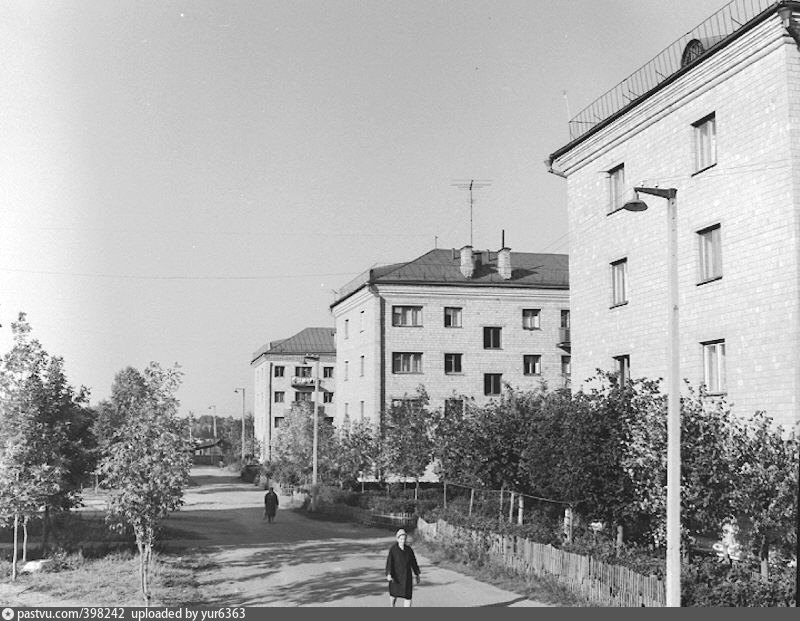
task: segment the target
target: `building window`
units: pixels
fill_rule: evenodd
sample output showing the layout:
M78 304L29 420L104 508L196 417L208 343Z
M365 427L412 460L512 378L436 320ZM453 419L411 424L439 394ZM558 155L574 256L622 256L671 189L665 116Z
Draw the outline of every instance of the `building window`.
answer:
M313 400L312 398L313 394L312 392L298 391L295 394L295 402L309 402Z
M284 419L284 417L275 417L274 420L274 428L279 428L281 424Z
M567 355L561 355L561 374L565 376L571 376L571 356Z
M501 386L502 374L484 374L484 395L501 395Z
M462 354L458 353L444 353L444 370L446 374L456 374L462 372Z
M334 367L330 366L324 366L323 369L323 377L326 378L332 378L334 373Z
M362 401L360 401L360 420L362 420L364 419L365 409L365 403L362 399Z
M501 327L484 327L483 331L484 349L501 349Z
M363 311L360 311L360 331L363 332L365 328L365 311L361 310Z
M345 417L349 416L349 403L346 402L344 405L344 415Z
M609 198L610 212L614 212L622 208L624 203L625 182L624 169L624 165L620 165L608 171L609 183Z
M403 398L392 398L390 402L392 408L396 408L405 407L412 408L420 404L420 398L411 398L405 397Z
M334 393L332 392L324 392L323 395L323 403L332 403L333 401Z
M721 253L721 226L717 224L702 230L698 231L700 268L700 284L721 278L722 276Z
M717 159L716 150L716 134L715 115L712 114L693 124L695 140L695 169L697 173L716 164Z
M615 366L615 372L618 374L620 385L626 383L630 378L630 356L627 355L614 356Z
M311 377L311 372L312 370L310 366L296 366L295 369L295 377Z
M562 309L560 312L560 328L570 328L570 311L567 309Z
M458 327L458 328L462 327L462 307L444 307L444 327L454 328Z
M704 382L709 393L714 394L726 393L725 345L725 340L716 340L711 342L702 343L703 349L704 375Z
M414 352L396 352L392 354L392 372L396 374L413 374L422 373L422 353Z
M362 377L364 376L365 366L365 356L361 355L363 356L360 356L360 376Z
M284 366L275 366L274 369L274 377L284 377Z
M450 398L445 400L444 407L444 414L447 418L447 416L460 416L463 412L463 400L456 398Z
M349 319L345 319L344 322L344 338L347 339L349 338Z
M418 327L422 326L422 306L392 306L392 325L402 327Z
M523 355L523 371L524 375L541 375L541 355Z
M627 258L611 263L612 289L612 306L616 306L626 304L628 300L627 295Z
M344 380L348 380L349 378L349 361L345 361L344 364Z
M275 392L274 393L274 403L283 403L285 399L285 392L283 391L277 391Z
M540 330L540 309L522 309L522 328L528 330Z

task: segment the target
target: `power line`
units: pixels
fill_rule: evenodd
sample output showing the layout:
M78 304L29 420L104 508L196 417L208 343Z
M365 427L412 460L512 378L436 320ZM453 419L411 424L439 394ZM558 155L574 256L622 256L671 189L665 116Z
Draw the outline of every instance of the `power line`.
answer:
M186 276L182 275L166 276L91 273L46 271L14 269L0 267L0 271L5 272L78 277L82 277L135 280L162 280L166 281L183 280L197 281L210 280L226 280L237 281L270 280L275 279L337 276L351 276L360 273L355 271L340 273L285 274L260 276Z

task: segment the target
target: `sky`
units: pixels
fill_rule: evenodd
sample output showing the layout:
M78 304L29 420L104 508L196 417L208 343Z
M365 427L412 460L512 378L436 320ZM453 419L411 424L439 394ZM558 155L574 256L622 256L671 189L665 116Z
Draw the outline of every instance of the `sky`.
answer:
M0 337L0 354L11 347L10 324L22 310L48 353L63 357L70 383L89 387L92 405L108 397L116 373L128 366L142 369L151 361L182 367L181 414L241 416L243 386L247 411L253 408L252 352L271 340L289 337L307 326L333 326L329 307L337 289L371 266L410 260L434 248L473 246L499 250L502 232L511 251L568 253L565 180L545 172L546 156L568 142L568 119L721 7L726 0L674 0L666 5L663 0L345 1L61 1L7 0L0 4ZM472 231L468 195L457 183L469 178L490 182L474 192Z

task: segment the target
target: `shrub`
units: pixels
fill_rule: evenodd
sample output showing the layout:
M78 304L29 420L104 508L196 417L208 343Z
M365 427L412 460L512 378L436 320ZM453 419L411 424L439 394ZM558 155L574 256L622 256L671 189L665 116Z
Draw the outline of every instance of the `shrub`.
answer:
M794 570L786 567L776 568L769 582L762 580L760 576L744 563L729 564L715 559L706 559L696 563L684 564L682 570L682 606L768 607L794 606Z

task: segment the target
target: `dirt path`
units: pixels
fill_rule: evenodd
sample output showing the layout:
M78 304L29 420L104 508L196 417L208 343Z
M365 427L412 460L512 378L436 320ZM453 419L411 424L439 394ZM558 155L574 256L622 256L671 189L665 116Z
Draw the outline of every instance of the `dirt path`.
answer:
M285 507L287 499L283 499L275 522L270 524L262 520L263 491L250 484L243 484L229 472L199 467L193 471L194 487L189 488L183 510L169 518L166 550L200 566L197 575L204 600L186 603L207 606L387 606L389 601L383 572L387 550L393 542L393 532L351 524L311 519ZM432 565L423 555L417 555L422 571L422 584L414 590L414 606L540 606L544 605L455 572Z

